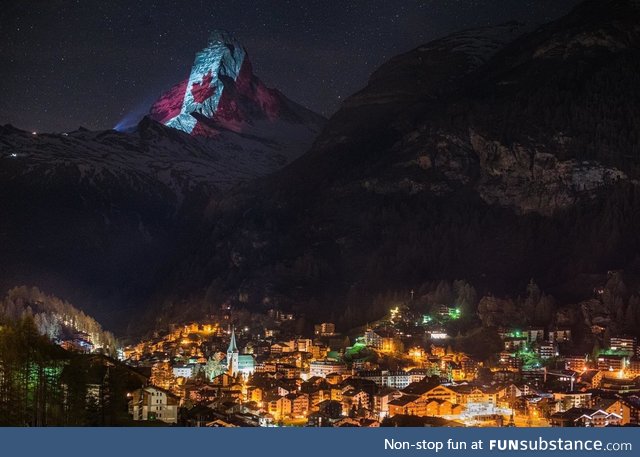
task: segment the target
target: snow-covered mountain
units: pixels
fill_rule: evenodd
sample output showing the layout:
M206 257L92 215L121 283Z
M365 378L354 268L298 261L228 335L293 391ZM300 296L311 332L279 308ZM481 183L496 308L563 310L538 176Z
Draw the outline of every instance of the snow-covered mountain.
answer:
M189 239L198 228L207 207L222 191L278 170L307 150L324 124L324 118L289 100L278 91L266 88L253 74L245 50L227 34L215 33L206 49L198 53L189 79L181 85L189 91L170 90L151 107L150 112L132 131L89 131L85 129L62 133L40 133L23 131L8 125L0 129L0 290L23 284L36 286L81 305L108 326L120 318L111 310L126 312L128 306L145 293L148 278L170 258L177 242ZM173 104L180 109L172 116Z
M143 190L150 183L165 186L179 197L183 193L201 185L212 191L221 190L255 177L267 174L280 168L307 147L312 139L312 131L305 137L296 134L289 143L283 133L280 138L281 144L272 138L235 134L221 135L214 138L194 136L158 123L146 117L140 123L134 131L129 133L112 130L94 131L83 129L61 134L36 133L23 131L8 125L0 128L0 158L7 161L8 168L26 176L45 182L56 179L56 172L62 170L66 173L76 173L79 182L97 185L109 177L128 181L133 188Z
M308 144L310 133L317 134L325 119L288 99L277 90L266 87L253 73L252 66L246 50L227 32L217 31L211 34L207 47L197 53L189 77L173 87L159 98L150 108L150 117L165 125L196 136L235 141L239 137L247 139L256 139L280 145L280 158L288 162L300 154L299 146Z

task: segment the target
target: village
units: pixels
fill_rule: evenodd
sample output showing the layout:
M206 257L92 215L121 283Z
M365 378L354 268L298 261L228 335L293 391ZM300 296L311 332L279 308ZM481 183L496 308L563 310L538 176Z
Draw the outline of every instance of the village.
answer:
M501 350L484 360L452 348L456 338L448 333L462 315L459 307L438 304L430 314L419 315L401 306L392 307L384 318L347 334L337 333L335 324L327 322L314 324L312 334L304 335L297 315L273 309L264 314L251 314L225 307L205 322L175 325L149 339L121 349L119 360L148 377L147 385L128 394L130 416L136 421L165 425L225 427L261 426L362 427L395 426L485 426L538 427L623 426L640 424L640 355L635 337L611 335L608 346L594 354L570 352L572 336L571 328L499 328L492 330Z

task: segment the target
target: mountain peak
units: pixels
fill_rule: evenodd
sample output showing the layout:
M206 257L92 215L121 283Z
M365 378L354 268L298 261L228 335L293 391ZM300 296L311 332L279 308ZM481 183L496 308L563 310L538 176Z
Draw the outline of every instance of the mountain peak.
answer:
M214 46L222 44L222 45L237 47L243 48L240 43L232 33L226 30L220 29L216 29L211 32L209 36L209 46Z
M168 126L191 133L196 129L198 123L197 114L208 118L212 117L217 111L224 88L224 79L228 78L234 81L238 78L244 62L248 61L245 50L231 34L225 31L213 31L210 36L207 47L197 53L188 79L175 86L162 96L152 107L150 113L151 118Z
M268 88L253 74L252 66L245 48L228 32L219 30L211 33L207 46L197 53L188 78L173 87L159 98L151 107L149 115L151 119L173 128L195 135L214 137L223 131L255 134L257 129L263 132L265 128L261 128L256 125L265 122L269 124L266 129L269 130L274 122L281 120L291 123L322 125L324 119L289 100L277 90Z

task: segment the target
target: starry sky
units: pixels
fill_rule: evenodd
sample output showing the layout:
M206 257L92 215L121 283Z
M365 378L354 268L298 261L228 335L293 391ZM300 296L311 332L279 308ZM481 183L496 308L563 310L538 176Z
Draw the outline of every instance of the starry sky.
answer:
M514 20L536 25L564 15L578 0L510 0L494 1L472 0L343 0L339 1L233 0L134 1L128 0L3 0L0 14L0 124L10 123L26 130L59 132L83 126L92 129L112 128L126 116L142 115L162 91L187 77L196 51L204 47L212 29L229 30L246 46L256 74L269 86L277 88L290 98L326 116L335 112L344 98L365 86L368 76L381 64L395 55L455 31Z

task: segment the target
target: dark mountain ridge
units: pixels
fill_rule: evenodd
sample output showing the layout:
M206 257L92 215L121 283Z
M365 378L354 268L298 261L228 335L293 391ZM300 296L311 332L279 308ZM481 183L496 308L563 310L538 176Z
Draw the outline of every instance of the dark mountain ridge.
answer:
M640 122L638 2L625 0L584 2L563 18L523 35L517 24L465 32L429 44L393 59L374 74L367 88L347 100L329 122L309 152L284 169L212 205L209 234L185 246L169 272L159 277L160 288L153 303L165 303L159 318L195 315L224 300L258 308L277 305L324 317L340 318L347 307L368 309L377 295L393 291L407 291L433 279L468 279L481 291L518 294L532 278L564 300L588 297L592 286L579 279L611 269L638 269L640 240L634 229L640 219L640 203L637 185Z

